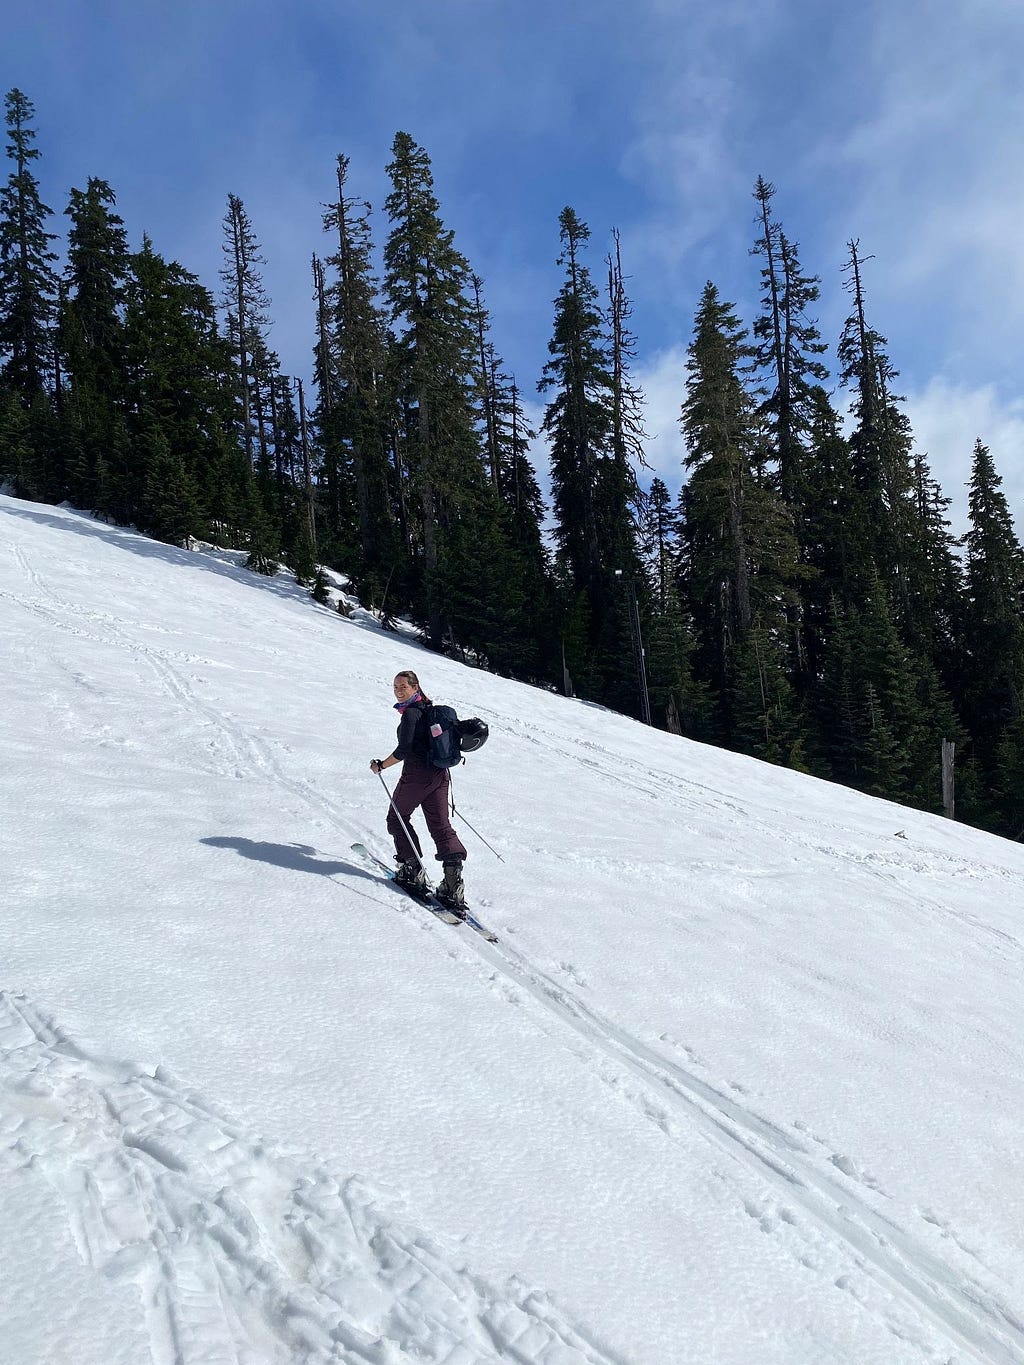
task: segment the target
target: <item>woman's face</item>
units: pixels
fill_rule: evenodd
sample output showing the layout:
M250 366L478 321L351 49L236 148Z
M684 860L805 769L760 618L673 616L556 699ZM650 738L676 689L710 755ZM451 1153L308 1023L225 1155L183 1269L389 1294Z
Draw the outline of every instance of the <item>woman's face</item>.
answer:
M404 675L400 675L395 678L393 685L393 689L396 699L400 702L408 700L415 693L416 689Z

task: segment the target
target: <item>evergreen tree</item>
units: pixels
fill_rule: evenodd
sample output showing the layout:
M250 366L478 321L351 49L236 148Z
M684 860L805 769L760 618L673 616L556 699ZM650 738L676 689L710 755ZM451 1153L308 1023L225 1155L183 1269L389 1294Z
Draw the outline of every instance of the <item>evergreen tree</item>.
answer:
M891 392L897 373L885 352L886 339L867 323L859 243L851 241L847 276L855 307L845 323L838 349L842 381L855 390L851 409L855 425L849 444L857 502L853 524L859 536L854 551L860 590L865 591L874 569L895 586L894 597L902 622L910 611L916 585L909 578L915 529L912 437L908 421L897 405L901 400Z
M532 678L542 677L548 650L550 608L540 524L543 513L540 492L526 449L526 426L513 382L501 373L499 360L489 338L490 320L482 299L482 280L473 276L473 323L478 342L476 371L477 422L482 478L475 480L458 519L447 526L444 577L455 639L475 650L478 660L501 672Z
M537 676L537 648L529 628L531 603L527 600L523 579L518 572L520 564L506 537L507 526L492 488L477 492L478 505L447 527L441 564L441 579L453 643L462 657L487 666L498 672L528 677Z
M691 664L695 641L680 589L677 563L679 552L674 533L675 521L671 496L663 480L655 475L643 504L639 529L644 578L651 596L649 612L643 626L652 720L673 733L685 734L695 739L710 736L711 705L707 685L696 682Z
M297 583L304 586L314 584L318 570L315 547L309 531L308 523L304 523L301 527L290 557L290 563Z
M877 572L872 578L855 639L855 648L866 713L870 721L866 751L869 762L870 790L895 800L904 799L909 795L915 752L919 750L923 720L918 702L916 672L913 660L900 637L885 588ZM884 780L881 766L872 767L883 750L886 755ZM886 740L876 755L873 746L880 742L879 735Z
M688 449L685 464L690 476L680 495L680 534L683 566L696 638L695 664L700 678L709 684L718 702L720 734L728 740L732 734L735 651L743 644L757 614L760 618L764 641L771 640L773 649L785 651L786 633L785 611L796 573L796 547L788 517L776 493L754 471L753 452L758 437L751 399L740 374L748 365L752 350L730 304L723 302L710 282L703 293L688 357L688 396L683 406L682 425Z
M648 579L652 584L654 596L654 611L663 615L668 607L669 590L673 572L674 547L672 539L673 519L671 497L663 479L654 476L644 506L644 512L641 524L641 543Z
M826 657L824 685L821 693L823 746L835 778L889 799L935 808L940 799L938 772L941 737L954 738L956 731L955 716L930 665L914 657L901 640L886 591L877 572L873 572L862 608L852 607L835 623Z
M861 719L862 732L861 759L864 774L863 787L870 794L897 801L905 792L907 776L907 755L899 744L872 683L866 681L864 685Z
M259 574L270 577L274 576L278 569L279 537L259 493L258 486L250 474L244 486L242 522L245 528L244 542L248 550L246 567Z
M758 615L732 655L731 701L732 719L731 744L740 751L773 763L802 767L804 763L795 761L799 753L801 738L792 691L785 670L785 654L775 630L764 625Z
M1024 718L1018 717L1003 730L997 747L993 793L997 814L993 822L999 833L1018 841L1024 840Z
M574 595L586 593L591 614L599 620L611 597L600 539L598 504L599 466L608 453L610 437L612 376L597 291L580 254L591 233L570 207L564 208L559 219L562 252L557 262L565 268L565 281L556 301L553 333L548 349L551 356L538 387L543 392L554 390L542 426L551 444L551 474L557 545Z
M389 407L385 386L387 351L386 323L376 302L377 282L372 269L372 247L368 205L347 195L348 157L337 156L338 199L325 211L324 228L337 234L337 250L326 262L334 270L334 282L324 290L316 363L319 398L317 416L324 447L328 526L339 546L356 540L357 556L352 567L353 576L372 598L379 598L388 579L403 559L401 535L395 509L397 503L396 472L389 460ZM350 498L354 498L357 527L354 538L350 531ZM399 575L404 577L407 566L402 562Z
M958 542L953 534L947 514L950 502L932 476L924 455L916 455L913 462L915 531L909 551L913 558L911 574L915 595L907 617L909 638L917 653L933 665L947 688L956 684L963 596L963 575Z
M486 358L491 430L504 538L510 554L507 569L510 583L521 587L522 595L518 617L512 617L507 645L511 660L505 670L537 682L557 677L556 616L554 587L544 537L545 506L536 473L529 457L530 442L536 438L525 417L521 396L514 377L504 373L492 345L486 344Z
M483 279L474 273L472 280L475 320L478 348L480 387L480 418L485 444L487 469L493 489L500 493L500 461L498 441L498 397L495 378L499 367L493 344L488 339L488 315L482 300Z
M497 489L517 529L516 542L524 547L530 546L542 566L546 564L542 532L545 515L545 506L535 470L529 456L531 443L536 437L525 416L521 393L514 377L504 373L492 346L488 346L488 388L490 393L496 457Z
M142 464L147 469L139 520L141 529L158 539L174 545L184 546L199 524L199 509L194 481L180 452L171 449L166 435L157 424L141 435Z
M1024 556L991 453L980 439L975 443L969 495L969 528L963 540L966 553L965 686L968 727L974 737L983 776L993 783L1000 762L1005 773L1013 763L1012 739L1024 714ZM999 757L999 748L1005 739L1011 746Z
M849 609L861 600L862 568L858 561L859 533L856 519L860 505L854 481L849 443L842 433L840 419L824 389L818 386L812 393L813 411L808 437L803 499L797 522L801 545L801 561L808 571L801 585L803 641L807 675L813 689L820 681L836 611Z
M640 502L632 461L637 457L643 432L639 414L640 395L627 374L633 341L628 330L629 304L625 294L618 252L609 258L609 330L607 336L596 289L581 254L591 233L569 206L560 214L561 263L566 277L555 303L555 315L548 361L539 388L553 393L542 422L551 444L552 487L560 571L565 585L563 610L589 625L586 656L574 661L575 675L592 695L633 714L640 714L640 700L635 673L632 593L646 616L647 594L631 503Z
M713 707L711 694L706 683L696 679L691 661L694 651L694 635L681 600L674 573L667 578L664 594L655 605L645 632L646 662L652 720L672 733L703 740L713 736Z
M797 247L773 218L770 204L776 188L759 176L753 193L758 205L759 238L752 253L762 256L762 308L754 326L754 366L765 378L768 391L757 414L769 431L771 457L775 461L778 491L796 532L805 579L813 573L814 546L803 524L817 482L808 445L818 410L817 395L828 371L819 358L826 348L807 310L819 300L819 277L803 274ZM795 597L788 609L791 670L804 687L809 681L809 662L805 645L803 612Z
M12 490L18 496L37 500L43 496L43 490L39 481L40 471L35 458L31 435L31 418L19 396L0 387L0 485Z
M827 369L818 358L826 349L808 309L820 299L820 278L803 274L797 248L772 216L771 203L776 187L759 176L753 193L758 205L759 236L752 252L763 257L761 311L754 325L755 348L753 360L757 371L764 376L769 390L759 410L768 421L772 432L773 453L778 466L778 489L787 508L798 506L804 493L807 457L806 442L816 415L815 389L827 378Z
M636 340L629 326L632 306L626 292L621 257L621 245L618 230L613 230L614 249L606 261L608 268L608 297L609 355L611 370L611 420L610 443L611 465L605 482L611 484L605 495L608 506L603 529L618 527L629 534L619 550L620 557L627 557L636 567L637 551L634 520L629 509L642 507L643 499L637 479L636 467L647 467L643 443L650 438L644 427L642 413L644 397L642 390L631 378L630 363L636 357Z
M709 281L702 296L687 361L688 390L681 421L688 452L683 462L690 475L680 492L680 534L683 565L695 626L699 672L720 699L726 690L731 650L751 624L750 567L746 536L746 496L753 483L752 458L753 433L751 400L743 385L739 370L750 362L750 349L738 319Z
M123 314L125 283L128 270L128 246L122 220L113 210L116 198L107 182L90 177L85 191L72 189L67 214L71 221L68 240L67 294L60 319L60 350L70 391L62 401L62 411L75 456L67 462L67 494L78 507L99 508L102 486L107 480L108 453L112 442L121 444L114 462L124 459L127 365Z
M220 273L224 286L223 304L227 312L228 332L236 360L239 379L240 427L242 445L250 465L255 465L256 431L255 416L262 416L259 379L266 367L259 362L265 358L265 341L269 320L269 303L258 267L264 263L251 221L240 198L232 193L228 195L228 210L224 218L223 265ZM264 465L268 459L262 419L258 427Z
M124 524L145 517L151 462L163 446L183 461L185 476L180 486L187 501L192 489L198 501L198 523L190 532L240 546L245 540L252 472L233 437L235 391L228 345L218 332L214 299L195 277L178 264L165 262L146 237L141 250L131 255L125 289L125 358L129 439L122 450L111 450L101 490L101 510Z
M480 498L486 482L475 416L475 400L480 380L475 368L476 344L473 306L466 295L473 275L464 256L455 248L453 233L442 224L428 156L406 133L397 133L388 170L393 188L385 204L392 227L385 248L384 291L397 332L392 341L389 370L398 413L398 458L417 510L406 523L408 551L422 562L422 589L418 603L432 648L440 648L453 627L445 601L464 569L459 546L480 516L487 516L487 504Z
M329 592L329 582L322 566L318 565L316 571L310 593L311 598L319 605L328 605L330 601Z
M45 228L52 211L42 202L32 166L41 153L33 145L36 135L30 124L35 112L32 102L16 87L5 96L5 117L9 140L6 150L14 168L0 194L0 361L0 378L28 406L45 388L47 374L52 365L50 328L54 316L57 288L53 263L58 257L49 247L55 236Z

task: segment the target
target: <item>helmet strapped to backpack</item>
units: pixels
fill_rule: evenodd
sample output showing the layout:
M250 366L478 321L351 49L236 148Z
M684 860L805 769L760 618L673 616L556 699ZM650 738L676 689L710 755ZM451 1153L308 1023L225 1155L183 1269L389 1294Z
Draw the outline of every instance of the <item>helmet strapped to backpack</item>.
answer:
M489 733L488 725L482 720L474 717L465 719L458 722L460 746L463 753L473 752L479 749L487 740Z

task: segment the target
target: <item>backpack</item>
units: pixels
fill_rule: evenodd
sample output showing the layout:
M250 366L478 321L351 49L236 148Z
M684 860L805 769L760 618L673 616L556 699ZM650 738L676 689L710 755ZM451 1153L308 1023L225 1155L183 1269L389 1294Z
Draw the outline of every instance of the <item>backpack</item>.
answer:
M427 717L429 732L428 760L431 766L441 768L451 768L463 761L463 754L477 750L485 743L489 733L486 723L478 718L460 720L452 706L432 705L428 708Z

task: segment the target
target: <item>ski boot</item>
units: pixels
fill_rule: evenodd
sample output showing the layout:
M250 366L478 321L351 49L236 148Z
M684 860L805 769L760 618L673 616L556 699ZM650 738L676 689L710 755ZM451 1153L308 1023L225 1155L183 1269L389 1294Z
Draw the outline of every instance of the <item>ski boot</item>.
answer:
M465 919L467 909L462 874L463 859L451 857L443 861L443 881L434 894L436 901L460 919Z
M413 862L401 862L395 877L395 882L404 889L415 895L427 898L431 893L431 888L426 876L425 871L420 864Z

